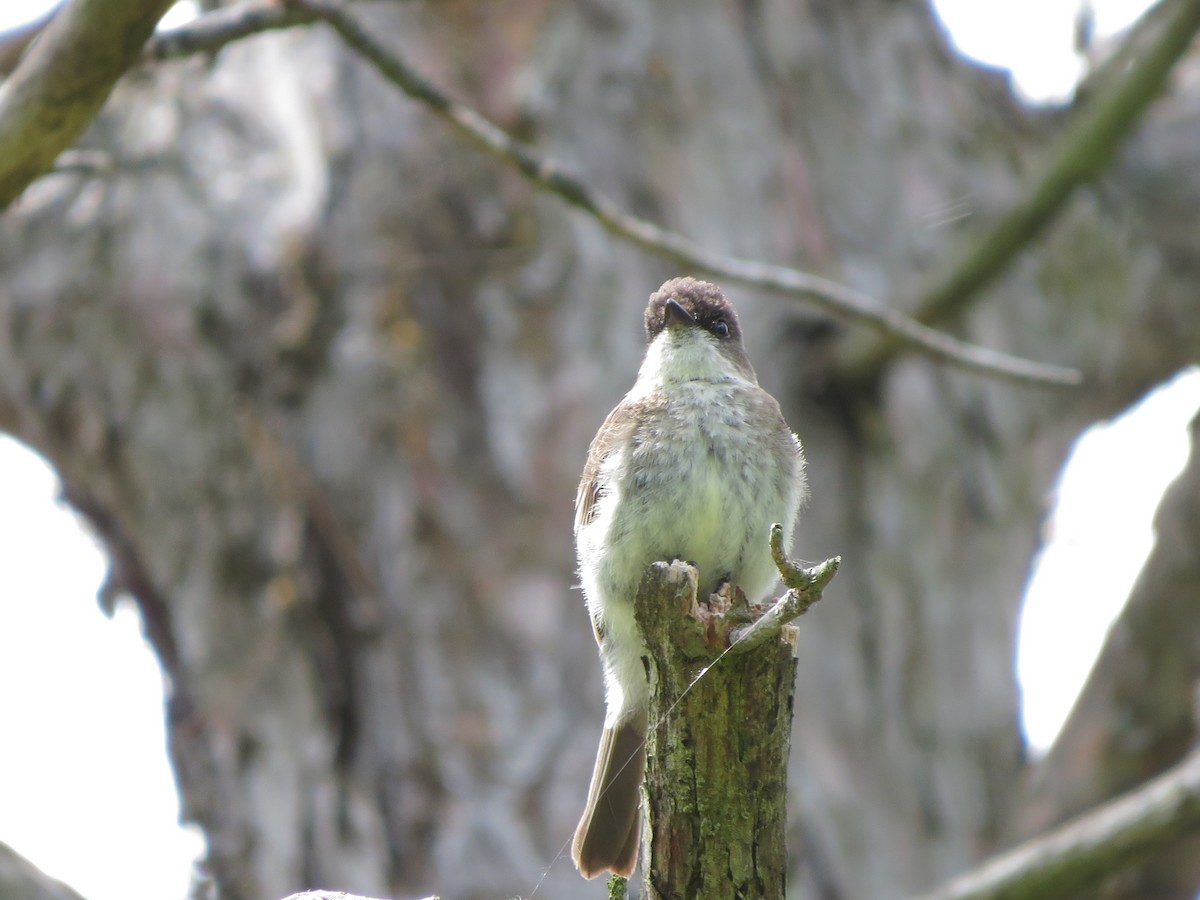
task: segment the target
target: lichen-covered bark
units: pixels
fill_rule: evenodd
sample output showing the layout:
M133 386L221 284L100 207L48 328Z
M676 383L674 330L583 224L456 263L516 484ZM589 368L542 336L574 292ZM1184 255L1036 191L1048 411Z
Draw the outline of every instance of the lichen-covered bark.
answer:
M446 897L603 896L558 858L583 801L601 710L600 672L581 599L572 590L571 499L589 437L632 379L641 350L639 313L650 290L674 272L499 169L390 88L320 28L250 39L209 59L157 65L125 80L84 142L111 157L111 172L47 176L0 220L0 426L47 455L113 555L112 587L135 598L168 676L170 740L187 817L205 826L213 871L228 898L279 896L317 883L374 896L438 893ZM1018 390L902 355L869 391L837 382L846 333L795 304L732 289L761 378L805 441L813 494L796 536L800 557L844 556L825 603L800 629L789 814L793 896L891 897L930 886L1011 839L1023 762L1012 661L1018 605L1054 476L1076 434L1195 358L1196 217L1194 88L1183 81L1101 186L1080 193L1047 235L949 327L976 342L1084 369L1088 388L1071 393ZM722 251L799 265L885 299L897 297L1017 192L1060 117L1021 110L1001 83L953 58L924 3L518 3L366 4L352 10L460 98L574 166L629 208ZM1198 621L1184 616L1158 637L1177 649L1195 646ZM1117 723L1141 698L1115 695L1106 712ZM1160 682L1176 701L1192 691L1184 673ZM1165 758L1148 754L1128 770L1131 778Z
M787 766L795 685L795 664L789 644L776 638L750 653L732 655L707 644L697 606L695 570L678 562L650 567L639 589L636 609L649 652L652 692L645 792L645 831L640 878L644 897L665 900L707 897L782 899L786 896Z

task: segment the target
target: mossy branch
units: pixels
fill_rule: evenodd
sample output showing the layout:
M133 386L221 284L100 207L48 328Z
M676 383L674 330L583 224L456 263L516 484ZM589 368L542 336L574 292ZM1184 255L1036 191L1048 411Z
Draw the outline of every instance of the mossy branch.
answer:
M1100 807L996 857L928 895L922 900L1035 900L1081 895L1107 876L1120 872L1161 852L1183 838L1200 833L1200 750L1173 768L1120 797Z
M50 170L56 157L73 142L94 117L123 73L134 63L163 13L171 6L172 0L75 0L60 10L20 61L12 75L0 85L0 211L13 202L31 181Z
M914 319L928 326L941 325L977 300L982 290L1010 264L1062 210L1075 189L1099 176L1139 119L1163 89L1171 72L1187 51L1200 27L1200 0L1166 0L1151 25L1158 33L1130 58L1123 74L1112 79L1102 95L1090 96L1072 118L1064 134L1049 151L1043 167L984 233L971 237L912 297L899 300L899 309L912 310ZM889 334L845 367L855 380L872 381L904 344ZM1129 43L1142 36L1134 33Z

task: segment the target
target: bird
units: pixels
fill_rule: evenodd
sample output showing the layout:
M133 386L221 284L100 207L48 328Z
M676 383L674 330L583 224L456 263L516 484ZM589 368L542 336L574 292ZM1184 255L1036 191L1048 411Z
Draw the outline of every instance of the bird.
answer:
M786 422L776 399L760 386L744 347L741 326L733 306L717 285L687 276L669 280L650 296L644 317L647 345L634 385L604 421L590 446L576 497L574 527L580 582L600 653L605 685L606 716L586 805L572 842L572 858L580 873L588 880L606 872L629 877L637 864L640 833L640 789L644 776L649 703L648 656L633 610L637 591L646 568L655 561L683 560L698 570L698 596L707 597L727 582L740 587L751 603L763 599L779 578L768 544L772 524L781 524L785 546L790 545L798 512L808 493L803 446Z

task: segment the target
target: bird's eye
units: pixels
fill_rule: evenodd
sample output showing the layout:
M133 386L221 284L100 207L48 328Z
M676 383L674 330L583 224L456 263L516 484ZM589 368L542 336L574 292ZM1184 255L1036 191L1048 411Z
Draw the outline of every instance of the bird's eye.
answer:
M718 319L712 326L711 331L720 338L725 338L729 336L730 330L727 321L723 319Z

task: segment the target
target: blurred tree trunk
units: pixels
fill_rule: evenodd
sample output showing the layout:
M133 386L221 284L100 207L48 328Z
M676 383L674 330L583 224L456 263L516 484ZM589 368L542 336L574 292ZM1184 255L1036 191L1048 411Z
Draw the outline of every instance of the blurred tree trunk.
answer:
M28 900L84 900L75 891L43 873L35 866L19 855L4 843L0 843L0 897Z
M112 555L110 591L132 595L169 678L167 716L185 816L207 830L210 867L227 898L269 898L318 884L370 895L508 896L599 897L558 854L581 809L602 714L600 670L573 571L571 499L589 437L636 373L644 299L674 268L621 243L472 149L397 93L320 27L249 39L210 58L158 65L125 78L83 145L112 155L111 173L48 175L0 223L0 426L49 457ZM1025 774L1013 665L1017 609L1054 478L1075 436L1197 357L1197 227L1197 111L1194 79L1164 101L1104 185L1076 196L1058 223L951 327L978 343L1084 369L1090 386L1074 393L1016 388L903 355L870 390L851 390L837 378L843 331L799 306L728 286L744 320L752 359L807 446L813 495L796 538L799 556L845 560L823 604L801 621L792 768L795 897L885 898L931 886L1013 839L1021 826L1014 800ZM923 2L513 3L379 4L353 10L465 102L571 164L631 210L684 232L714 250L806 267L882 298L900 296L1018 192L1063 117L1021 109L1000 78L956 59ZM1177 759L1190 736L1198 618L1181 614L1156 633L1122 632L1134 657L1171 642L1192 666L1157 686L1174 700L1169 737L1156 722L1139 739L1166 742L1110 780L1104 753L1089 758L1091 803ZM1103 714L1112 728L1145 699L1114 691ZM1137 604L1148 612L1168 602L1169 585L1146 582ZM1160 531L1194 567L1200 545ZM1044 817L1059 820L1077 805L1065 799Z

